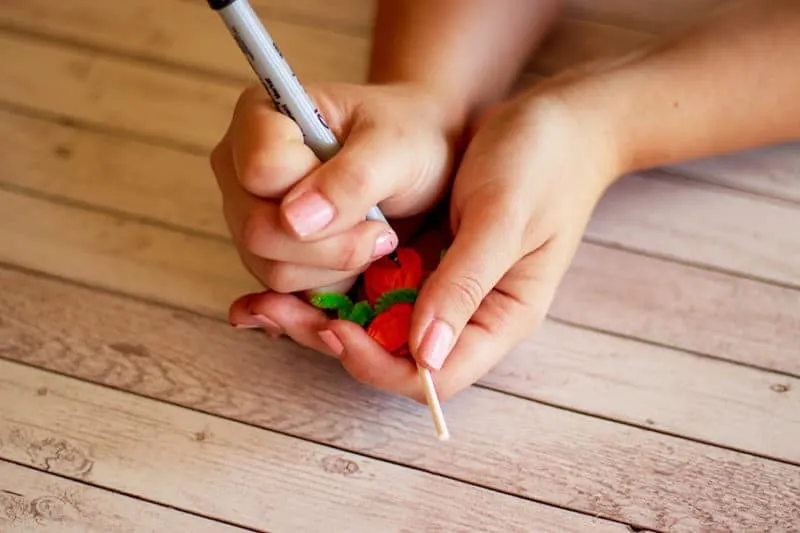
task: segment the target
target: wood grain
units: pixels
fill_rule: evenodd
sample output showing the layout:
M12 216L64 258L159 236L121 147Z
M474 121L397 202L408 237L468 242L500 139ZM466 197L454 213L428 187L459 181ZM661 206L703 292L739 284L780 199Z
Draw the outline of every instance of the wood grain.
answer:
M226 34L209 29L190 39L171 35L170 42L207 41L221 56L213 65L203 54L193 60L184 49L176 51L172 61L199 66L212 70L232 64L229 74L241 77L241 81L226 81L114 57L109 55L0 32L0 45L9 52L0 56L0 72L5 82L0 88L0 101L51 113L67 119L78 120L139 135L154 136L169 142L190 146L195 150L208 151L217 142L227 126L239 91L253 80L236 49L224 54ZM0 0L0 16L9 24L34 27L53 25L55 30L76 32L101 48L106 41L152 59L168 57L169 50L153 45L150 39L141 39L138 32L176 31L191 32L194 26L170 24L167 29L137 29L136 40L129 42L125 37L134 30L122 19L114 23L125 27L117 32L113 23L105 26L92 23L99 16L119 17L115 4L97 3L87 0L50 5L46 0L15 2ZM696 178L739 189L797 200L800 195L800 181L793 170L798 166L799 145L786 149L763 149L674 166ZM588 41L577 39L569 41L591 49L593 40L600 41L601 54L616 46L615 41L595 36ZM333 81L360 81L338 66L339 78ZM340 65L341 60L314 61L312 65ZM187 10L200 8L176 0L173 4ZM135 0L151 2L150 8L137 8L149 13L154 10L155 0ZM142 25L153 19L164 21L152 15L144 18ZM311 82L319 75L311 72L306 76ZM63 24L61 9L71 24ZM41 65L36 69L26 68L27 63ZM124 4L124 9L134 9L133 2ZM308 52L300 48L296 54L302 56ZM152 48L147 56L141 46ZM101 36L91 37L97 32L104 32ZM160 4L171 9L172 3ZM326 45L327 51L338 48ZM352 53L363 56L366 51ZM51 81L58 78L58 87Z
M251 331L237 331L220 322L4 270L1 285L18 287L15 293L0 293L4 311L2 356L208 412L431 471L599 516L664 531L745 530L791 527L800 515L800 468L589 417L475 387L444 406L454 439L444 446L434 443L427 408L357 385L331 360L308 352L286 341L271 341ZM93 412L123 401L128 418L139 412L136 402L106 397L99 390L83 400L75 422L58 417L45 427L58 428L59 434L84 426L80 420L107 419ZM168 438L172 427L189 436L199 429L189 414L183 413L157 425L134 418L132 427L141 427L141 438L115 426L107 439ZM42 380L27 392L14 392L20 381L3 368L4 383L0 390L12 390L14 398L30 398ZM35 290L62 303L60 307L32 303L26 295ZM121 443L93 447L92 459L106 457L104 450L120 450ZM68 408L67 386L59 384L58 413ZM37 428L50 405L34 403ZM249 442L233 437L226 425L225 433L210 432L233 442ZM146 417L169 410L147 406ZM31 309L39 311L35 320L27 320ZM189 459L195 451L177 447ZM95 465L92 480L104 471ZM247 452L240 447L231 459ZM167 483L151 490L166 490Z
M254 74L217 15L210 10L205 0L193 1L172 0L164 3L154 0L133 0L105 5L94 0L72 0L68 2L54 2L50 0L32 0L23 2L0 0L0 24L17 30L55 37L113 52L205 70L220 75L240 79L250 83L255 80ZM259 11L268 30L299 77L307 81L361 81L365 75L369 41L364 37L351 37L339 31L330 31L315 25L292 23Z
M627 176L611 187L596 209L586 235L597 242L676 259L800 287L800 243L796 228L800 227L800 205L783 202L775 202L704 184L661 172Z
M796 356L800 340L800 292L591 244L584 243L567 273L551 309L551 316L579 324L775 370L800 374L800 360ZM245 292L258 289L256 282L244 271L233 248L225 243L168 230L110 214L92 213L0 190L0 235L7 244L0 252L1 260L59 275L219 315L225 312L230 301Z
M656 0L604 0L600 2L593 0L567 0L564 4L564 15L571 18L613 25L643 31L659 33L692 21L709 13L718 6L728 4L732 0L674 0L667 2ZM365 33L371 29L375 0L299 0L289 3L278 0L251 0L252 4L273 16L298 16L306 18L316 24L327 26L334 26L341 31L347 31Z
M179 72L88 51L81 51L27 38L0 33L0 47L5 51L0 57L0 100L61 116L194 147L202 150L211 148L225 132L241 87Z
M0 137L4 145L0 183L24 189L35 193L58 197L66 201L122 213L131 217L169 224L193 232L202 232L229 240L229 233L222 214L222 201L208 158L131 139L124 136L106 134L21 115L0 109Z
M105 214L90 212L33 198L16 195L0 189L0 260L91 284L193 309L217 316L226 316L228 306L233 299L246 292L260 289L259 285L246 274L233 247L223 242L200 238Z
M1 457L116 490L263 531L355 532L440 530L522 532L532 527L539 531L625 531L623 526L460 483L443 478L187 410L3 361L0 365L0 402L4 405L0 435L5 444L0 450Z
M248 530L201 518L86 485L6 462L0 460L0 530L6 533L159 533L166 531L188 531L200 533L242 533Z
M723 156L692 161L674 165L669 167L682 174L711 183L781 199L800 203L800 143L787 143L778 145L737 152Z
M761 367L800 375L800 359L797 354L800 343L800 292L705 270L590 244L586 244L579 249L567 273L551 308L551 315L569 322Z
M228 239L229 235L222 214L219 192L206 157L197 156L117 136L111 136L0 110L0 134L6 146L5 169L0 182L149 220L164 222L191 231L199 231ZM627 177L610 189L596 211L587 233L596 242L667 257L800 287L800 247L793 230L800 222L800 208L714 187L661 172L652 172Z

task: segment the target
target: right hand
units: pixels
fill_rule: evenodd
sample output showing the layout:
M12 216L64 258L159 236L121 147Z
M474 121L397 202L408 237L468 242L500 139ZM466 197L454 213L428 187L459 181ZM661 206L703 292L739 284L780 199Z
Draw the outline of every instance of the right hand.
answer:
M447 117L436 99L419 87L408 85L363 86L359 85L310 86L309 93L343 147L330 161L321 162L303 142L301 130L292 120L275 110L262 86L258 85L245 90L238 101L229 128L211 155L211 163L222 195L225 220L242 261L248 271L270 291L285 294L323 289L346 291L371 262L395 249L402 237L401 225L391 222L401 236L381 222L364 220L369 208L378 204L388 219L404 219L424 214L439 202L448 190L461 124ZM256 321L248 325L246 313L231 309L240 325L259 326ZM269 317L284 331L292 328L280 323L281 316Z

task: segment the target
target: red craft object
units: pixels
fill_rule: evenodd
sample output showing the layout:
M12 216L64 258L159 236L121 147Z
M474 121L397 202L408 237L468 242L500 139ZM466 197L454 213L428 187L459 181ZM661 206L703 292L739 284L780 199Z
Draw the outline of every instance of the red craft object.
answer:
M413 306L407 303L394 304L385 311L377 315L372 321L367 329L367 334L375 340L386 350L396 356L403 356L408 354L408 348L407 343L410 329Z
M423 265L421 257L413 248L400 247L397 251L400 267L387 257L383 257L369 266L363 275L365 293L368 300L372 306L382 294L396 289L411 288L418 289L423 277Z

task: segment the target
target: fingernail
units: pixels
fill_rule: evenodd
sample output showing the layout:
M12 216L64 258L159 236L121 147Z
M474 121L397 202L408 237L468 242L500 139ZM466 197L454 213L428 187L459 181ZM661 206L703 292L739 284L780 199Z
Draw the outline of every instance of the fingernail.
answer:
M334 332L330 330L323 330L318 332L318 334L321 339L334 353L338 358L344 351L344 347L342 343Z
M249 321L243 323L235 324L234 327L242 329L250 329L259 328L263 329L272 336L279 336L283 334L283 329L276 323L264 315L258 314L252 314Z
M372 258L375 259L382 257L390 253L397 245L397 238L394 232L390 231L386 231L381 233L376 240Z
M314 233L322 229L332 221L335 215L335 210L332 204L320 194L316 192L308 192L291 202L285 206L285 215L289 223L297 234L301 236L306 236Z
M439 370L443 366L444 362L450 351L454 336L454 332L450 326L441 320L434 320L430 325L423 339L420 349L420 356L423 362L433 370Z

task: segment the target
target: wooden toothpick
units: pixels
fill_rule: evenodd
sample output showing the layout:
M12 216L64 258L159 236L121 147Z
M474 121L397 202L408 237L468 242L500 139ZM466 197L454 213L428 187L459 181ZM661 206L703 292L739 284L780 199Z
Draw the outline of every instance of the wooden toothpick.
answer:
M429 370L419 365L418 366L418 371L428 405L432 415L438 439L444 441L449 440L449 432L444 417L436 390Z

